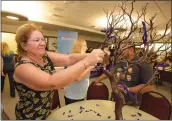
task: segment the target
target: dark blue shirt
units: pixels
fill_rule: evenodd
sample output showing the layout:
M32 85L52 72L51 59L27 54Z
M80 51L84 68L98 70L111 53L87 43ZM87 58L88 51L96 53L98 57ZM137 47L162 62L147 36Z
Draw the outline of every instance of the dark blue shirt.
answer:
M4 63L4 68L3 66L4 71L14 71L14 66L13 59L14 55L11 51L10 55L2 55L2 56Z
M143 64L136 64L132 66L127 70L125 70L126 64L127 63L120 63L119 66L118 64L116 69L119 70L117 69L122 68L121 70L124 72L121 72L125 74L125 80L120 80L121 83L123 83L129 87L132 87L140 84L144 84L148 82L146 81L149 81L149 78L150 80L153 74L153 68L151 64L141 63ZM140 57L136 57L131 61L137 61L139 58Z

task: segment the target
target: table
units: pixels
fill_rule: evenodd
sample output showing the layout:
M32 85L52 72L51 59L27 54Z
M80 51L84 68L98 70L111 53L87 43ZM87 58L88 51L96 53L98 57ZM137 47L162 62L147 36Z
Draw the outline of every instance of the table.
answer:
M47 120L114 120L115 118L114 110L115 104L115 102L104 100L86 100L84 101L78 102L68 105L65 106L51 113L47 118ZM142 111L134 107L128 106L124 106L123 109L123 118L126 120L159 120L153 116ZM82 113L81 111L82 109Z

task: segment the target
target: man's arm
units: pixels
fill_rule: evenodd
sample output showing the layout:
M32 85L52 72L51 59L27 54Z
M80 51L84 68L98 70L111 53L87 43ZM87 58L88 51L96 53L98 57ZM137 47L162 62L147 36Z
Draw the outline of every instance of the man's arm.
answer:
M152 91L153 88L153 85L147 85L146 87L145 84L141 84L133 87L128 87L129 92L131 92L131 93L138 93L138 91L140 91L140 93L149 92L149 91ZM121 92L124 92L124 88L119 86L119 89ZM145 86L145 87L144 86ZM144 88L143 88L144 87Z
M134 87L130 87L130 88L128 88L130 93L131 92L131 93L137 93L138 91L140 91L140 93L148 92L151 91L153 89L153 85L148 85L146 87L144 87L145 86L145 84L141 84ZM144 87L144 88L143 87Z
M99 78L95 80L95 83L99 83L99 82L107 77L104 73L102 75L98 77Z
M129 88L129 91L133 93L138 93L136 92L140 91L140 93L151 91L153 89L153 85L149 85L145 86L149 79L151 79L151 78L153 75L153 66L150 64L142 64L140 68L139 67L140 70L139 71L140 79L142 80L138 80L143 82L140 82L144 84L140 84L136 86L132 87Z

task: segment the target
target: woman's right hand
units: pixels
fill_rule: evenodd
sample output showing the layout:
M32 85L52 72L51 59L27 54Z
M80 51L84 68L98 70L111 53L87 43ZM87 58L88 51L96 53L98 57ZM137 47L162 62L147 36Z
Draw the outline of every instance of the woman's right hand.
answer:
M89 54L88 55L85 59L84 59L86 63L90 66L94 66L95 65L99 62L99 63L103 62L103 60L105 53L100 49L95 49Z

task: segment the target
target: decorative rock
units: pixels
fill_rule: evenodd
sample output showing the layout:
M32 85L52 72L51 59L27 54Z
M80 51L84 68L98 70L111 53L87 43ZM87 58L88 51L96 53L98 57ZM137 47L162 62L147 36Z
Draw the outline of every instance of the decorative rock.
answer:
M141 118L142 114L140 113L137 113Z

